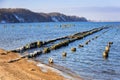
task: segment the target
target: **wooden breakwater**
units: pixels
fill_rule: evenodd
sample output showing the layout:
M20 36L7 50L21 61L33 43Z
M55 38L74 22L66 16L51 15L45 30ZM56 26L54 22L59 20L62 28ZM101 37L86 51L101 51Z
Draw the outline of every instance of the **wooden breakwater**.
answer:
M81 32L71 35L62 37L47 41L39 41L28 44L27 44L24 46L15 50L10 50L13 52L23 52L27 50L35 48L39 48L45 45L50 44L57 41L61 40L61 41L50 46L42 49L42 50L35 51L32 53L22 56L22 58L27 57L32 58L30 57L34 57L43 53L48 53L52 50L55 50L68 45L72 42L77 41L75 40L79 40L83 38L93 34L102 30L105 29L110 28L108 26L106 27L95 28L88 31Z
M80 33L82 32L78 33L74 34L75 35L67 36L70 38L67 40L63 40L63 41L58 43L51 46L50 45L50 50L53 50L58 49L64 46L67 46L68 44L77 40L79 40L85 37L95 33L104 29L109 28L107 27L99 27L101 28L97 28L87 31Z

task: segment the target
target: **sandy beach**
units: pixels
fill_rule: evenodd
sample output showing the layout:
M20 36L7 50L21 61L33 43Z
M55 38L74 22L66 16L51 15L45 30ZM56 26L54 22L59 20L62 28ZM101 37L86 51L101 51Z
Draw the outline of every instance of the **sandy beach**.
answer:
M29 60L25 58L24 58L20 60L15 62L9 63L8 62L13 59L21 57L20 56L20 55L16 53L10 52L8 52L4 50L0 49L0 80L66 80L64 77L59 74L55 73L57 72L52 71L49 69L46 70L48 71L43 71L41 68L36 65L37 63L31 60Z
M17 53L6 51L2 49L0 49L0 80L82 80L81 78L76 75L71 74L69 73L67 74L58 70L47 65L43 64L39 62L39 63L29 59L25 58L21 58L21 54L20 56L19 53ZM16 58L20 58L20 60L14 62L10 62L11 60L18 59Z

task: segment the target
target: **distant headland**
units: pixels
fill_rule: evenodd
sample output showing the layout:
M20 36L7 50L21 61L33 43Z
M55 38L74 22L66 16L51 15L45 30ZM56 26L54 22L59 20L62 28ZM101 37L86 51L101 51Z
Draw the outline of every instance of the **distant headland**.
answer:
M86 18L82 17L74 16L70 16L60 13L56 12L48 13L39 13L33 12L27 9L19 8L1 8L0 11L0 23L24 23L39 22L88 22L88 20Z

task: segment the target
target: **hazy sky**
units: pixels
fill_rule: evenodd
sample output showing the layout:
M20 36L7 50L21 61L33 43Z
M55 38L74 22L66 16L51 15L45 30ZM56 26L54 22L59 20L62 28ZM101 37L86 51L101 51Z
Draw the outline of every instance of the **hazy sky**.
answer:
M47 12L45 13L54 12L59 12L69 15L76 15L82 17L80 16L84 17L88 18L86 19L101 21L120 21L120 0L0 0L0 8L26 8L36 12Z

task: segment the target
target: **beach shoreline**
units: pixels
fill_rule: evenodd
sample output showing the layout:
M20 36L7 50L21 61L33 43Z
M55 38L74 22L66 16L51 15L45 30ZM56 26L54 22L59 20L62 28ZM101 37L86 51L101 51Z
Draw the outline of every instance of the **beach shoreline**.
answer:
M22 57L21 56L20 54L12 52L9 52L2 49L0 49L0 71L1 69L0 74L0 80L74 80L74 79L78 80L82 80L82 79L77 77L75 78L67 74L65 75L63 72L56 69L47 65L43 64L39 62L39 63L34 61L34 60L29 59L25 58L23 58L17 61L10 63L8 62L11 60L18 58Z

